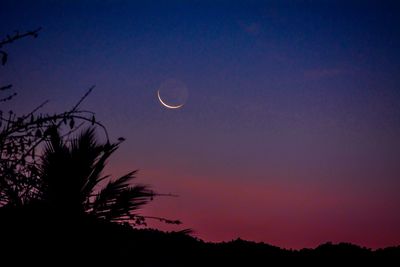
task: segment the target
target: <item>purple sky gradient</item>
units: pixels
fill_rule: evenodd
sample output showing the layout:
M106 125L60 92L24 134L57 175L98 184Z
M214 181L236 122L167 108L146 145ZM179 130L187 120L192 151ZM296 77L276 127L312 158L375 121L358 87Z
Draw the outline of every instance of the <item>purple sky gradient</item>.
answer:
M228 240L239 237L291 248L312 247L326 241L351 242L375 248L398 244L400 240L400 79L400 29L399 6L389 1L337 2L296 1L279 5L271 1L244 1L240 3L197 1L180 2L78 1L5 1L0 8L0 32L2 36L13 31L44 27L38 39L24 40L9 47L10 60L1 70L0 83L12 82L20 96L4 107L26 112L47 98L51 100L45 111L63 110L74 104L90 85L96 84L96 89L85 104L85 108L95 111L114 137L123 136L127 139L110 163L109 171L119 175L139 167L139 181L153 185L160 192L179 194L179 198L158 198L143 211L147 214L182 219L184 228L193 228L199 237L211 241ZM156 97L157 88L168 79L177 79L187 86L190 96L185 106L178 110L168 110L161 106ZM163 225L162 229L178 229Z

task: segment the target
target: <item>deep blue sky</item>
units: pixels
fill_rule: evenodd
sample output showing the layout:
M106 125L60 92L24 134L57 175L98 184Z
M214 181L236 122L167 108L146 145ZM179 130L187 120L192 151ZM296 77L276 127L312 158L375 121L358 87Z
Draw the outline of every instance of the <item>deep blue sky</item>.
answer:
M74 104L91 84L98 86L84 106L96 112L100 120L109 127L112 136L123 136L127 138L110 168L117 174L134 168L141 168L142 180L152 184L160 190L180 194L178 199L159 200L146 211L152 214L180 218L207 240L225 240L237 237L260 240L287 247L313 246L326 240L354 242L375 247L399 243L400 205L400 169L398 162L400 155L400 9L396 1L110 1L3 1L0 5L0 35L43 26L39 39L21 41L9 47L10 62L1 69L0 83L12 82L20 96L6 106L25 112L46 99L51 99L46 111L62 110ZM157 87L170 78L186 83L190 98L181 110L168 110L162 107L156 97Z

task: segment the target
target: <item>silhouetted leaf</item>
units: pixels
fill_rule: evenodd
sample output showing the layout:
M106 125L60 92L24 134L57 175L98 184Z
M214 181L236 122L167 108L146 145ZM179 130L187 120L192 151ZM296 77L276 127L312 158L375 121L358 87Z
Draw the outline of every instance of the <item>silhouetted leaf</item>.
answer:
M8 54L6 52L2 51L0 51L1 59L1 64L4 65L5 65L8 59Z
M73 129L75 125L75 122L73 118L71 118L69 124L70 129Z

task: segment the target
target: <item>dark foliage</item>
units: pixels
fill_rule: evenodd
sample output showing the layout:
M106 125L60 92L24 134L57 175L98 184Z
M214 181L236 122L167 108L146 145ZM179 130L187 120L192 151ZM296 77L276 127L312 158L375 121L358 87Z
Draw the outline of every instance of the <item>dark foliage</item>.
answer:
M56 217L37 216L41 211L31 209L27 212L20 211L19 215L8 216L7 211L2 209L0 213L2 244L1 251L3 258L14 257L13 255L23 255L29 259L29 263L53 262L52 258L73 263L85 261L90 261L91 266L96 263L110 263L113 267L124 262L133 266L266 266L298 265L303 264L315 266L361 264L372 264L376 266L397 266L400 262L400 247L387 248L374 251L369 249L350 244L343 243L337 244L326 243L314 249L288 250L262 243L257 243L238 239L233 241L220 243L208 243L188 235L184 232L172 232L168 233L150 229L134 229L127 225L116 224L88 217L83 220L78 224L70 221L63 221ZM15 209L9 212L15 213Z
M43 102L26 114L17 114L14 110L5 111L0 105L0 206L21 206L35 199L41 181L38 175L38 163L40 146L49 138L51 129L56 129L62 132L65 139L85 124L95 125L101 127L104 131L106 138L109 138L104 126L100 122L96 120L95 113L80 108L81 104L93 90L93 85L73 107L66 111L52 114L38 113L49 101ZM12 35L8 35L2 40L0 40L0 67L4 66L8 60L8 54L3 48L23 38L32 37L36 38L41 28L38 29L21 33L17 32ZM0 103L11 100L15 97L17 93L12 91L12 84L0 85Z
M137 214L138 210L158 195L146 185L132 183L137 171L133 171L113 180L102 172L109 158L116 150L120 143L100 143L96 140L94 127L84 131L77 137L64 140L55 127L49 133L49 141L47 141L38 166L38 173L40 180L34 204L41 205L53 214L57 213L69 219L75 218L79 219L84 216L88 216L110 222L121 223L127 223L133 225L144 224L147 217ZM103 187L100 183L109 180ZM163 218L151 217L157 219L165 221Z

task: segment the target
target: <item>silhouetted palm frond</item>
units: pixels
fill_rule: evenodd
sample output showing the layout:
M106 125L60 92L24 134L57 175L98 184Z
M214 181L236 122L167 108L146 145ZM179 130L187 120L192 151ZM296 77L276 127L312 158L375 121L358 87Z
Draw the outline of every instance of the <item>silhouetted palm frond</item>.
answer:
M144 185L140 185L130 186L130 181L135 178L134 174L138 171L134 171L125 175L114 181L110 181L97 195L93 205L92 213L100 218L103 218L110 221L123 221L132 218L133 212L150 201L155 194L154 192Z
M108 175L102 175L107 160L118 147L118 144L99 144L96 139L94 129L91 128L84 131L77 137L68 141L63 140L57 131L50 132L50 139L47 143L44 150L40 171L42 179L42 184L39 190L40 200L69 215L78 214L89 214L95 217L109 221L120 222L128 222L137 214L133 213L152 199L155 193L145 185L131 185L137 171L133 171L115 180L109 182L100 190L96 192L96 189L104 179L110 178Z

